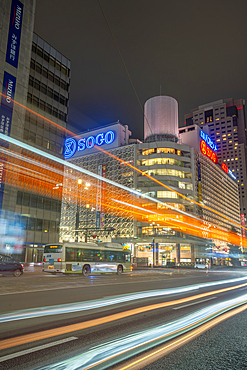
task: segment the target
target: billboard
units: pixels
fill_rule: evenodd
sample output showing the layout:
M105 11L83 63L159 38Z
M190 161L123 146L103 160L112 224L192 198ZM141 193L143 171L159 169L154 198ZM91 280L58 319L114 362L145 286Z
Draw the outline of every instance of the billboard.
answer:
M0 213L0 253L14 254L18 254L22 253L24 244L25 237L25 233L24 226L20 220L20 216L11 211L2 210Z
M12 75L5 71L4 74L3 83L1 103L0 114L0 132L8 136L10 135L11 124L13 109L13 102L15 93L16 81L16 77L12 76Z
M18 64L19 54L20 45L21 33L22 24L23 12L23 5L20 1L16 0L12 0L11 13L10 17L9 30L8 41L7 45L6 58L6 62L13 66L13 67L17 68Z

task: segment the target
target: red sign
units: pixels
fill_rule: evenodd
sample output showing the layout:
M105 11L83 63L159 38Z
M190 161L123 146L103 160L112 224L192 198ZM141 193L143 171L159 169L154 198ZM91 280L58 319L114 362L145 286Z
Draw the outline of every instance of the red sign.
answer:
M228 168L225 163L222 163L221 168L222 168L224 172L228 173Z
M218 159L214 151L208 146L204 140L201 140L201 141L200 145L202 154L207 156L209 158L215 163L218 163Z

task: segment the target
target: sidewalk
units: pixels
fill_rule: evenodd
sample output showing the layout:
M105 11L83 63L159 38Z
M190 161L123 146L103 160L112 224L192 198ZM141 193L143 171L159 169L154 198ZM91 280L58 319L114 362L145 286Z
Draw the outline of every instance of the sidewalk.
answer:
M42 266L42 262L40 263L22 263L24 266L24 273L29 272L41 272Z

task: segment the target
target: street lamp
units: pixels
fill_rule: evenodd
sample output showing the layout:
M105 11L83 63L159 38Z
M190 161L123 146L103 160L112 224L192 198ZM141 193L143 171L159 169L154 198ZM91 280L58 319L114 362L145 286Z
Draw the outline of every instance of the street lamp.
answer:
M78 237L79 221L79 204L78 200L79 194L79 185L83 184L82 183L82 179L78 179L77 184L78 184L77 189L77 202L76 217L76 221L75 230L76 228L75 235L75 241L78 242Z
M152 242L153 246L153 268L155 264L155 239L154 235L155 227L154 229L155 223L153 222L154 223L150 224L153 228L153 244Z

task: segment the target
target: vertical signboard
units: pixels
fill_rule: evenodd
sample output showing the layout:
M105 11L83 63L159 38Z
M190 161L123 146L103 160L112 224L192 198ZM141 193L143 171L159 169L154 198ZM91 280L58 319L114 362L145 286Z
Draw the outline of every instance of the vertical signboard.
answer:
M1 212L3 200L4 186L5 171L6 165L5 166L6 161L4 157L0 157L0 210Z
M20 45L21 33L22 24L23 12L23 5L20 1L16 0L12 0L11 13L10 17L9 30L8 41L7 45L6 58L6 62L13 66L13 67L17 68L18 64L19 54Z
M13 101L15 93L16 79L15 77L5 71L4 73L2 93L1 101L0 114L0 133L4 134L8 136L10 135L12 117L13 109ZM4 179L6 167L6 159L2 155L0 158L0 211L2 208L3 197L4 189Z
M104 181L102 183L102 187L101 204L101 227L102 229L105 225L105 194L105 185L106 185ZM105 178L106 178L106 165L102 165L102 177Z
M102 182L99 178L97 184L97 189L96 206L96 214L95 225L98 230L100 228L101 218L101 190ZM98 175L102 176L102 165L98 165Z
M1 103L0 114L0 133L2 133L9 136L10 134L11 124L13 109L13 102L15 93L16 79L16 78L7 72L5 70L4 74L3 83Z
M240 215L241 223L241 225L245 227L245 216L242 212ZM246 238L246 230L242 228L242 237Z

